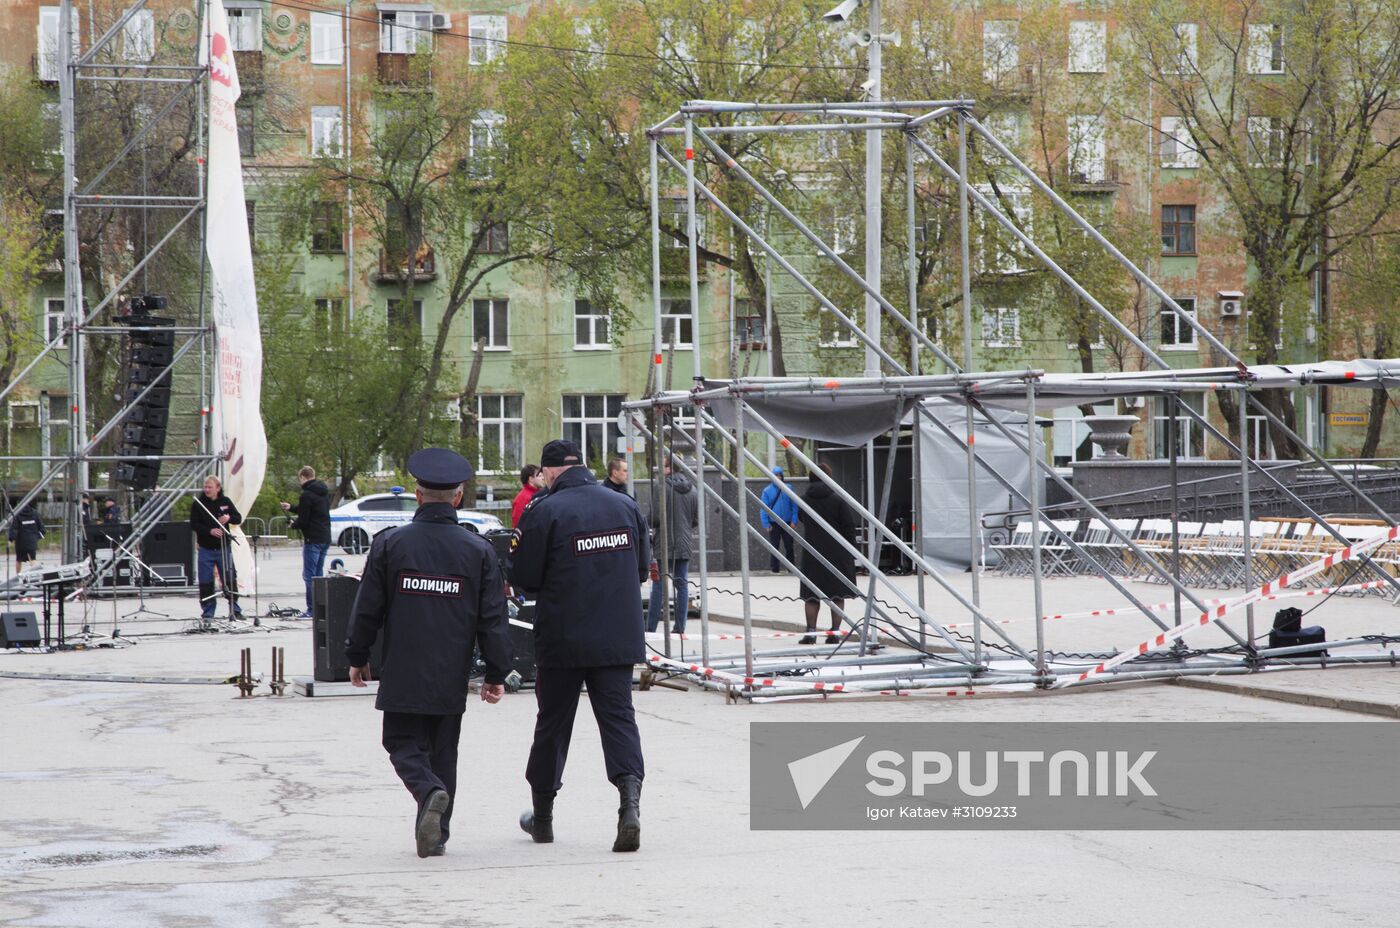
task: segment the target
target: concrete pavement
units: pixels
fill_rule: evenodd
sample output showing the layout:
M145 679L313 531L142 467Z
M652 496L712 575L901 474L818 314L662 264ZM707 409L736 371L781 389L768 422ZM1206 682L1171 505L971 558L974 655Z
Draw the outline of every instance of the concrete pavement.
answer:
M617 794L604 780L595 726L583 711L556 813L557 844L535 847L514 823L529 797L522 775L534 715L530 694L512 695L494 708L474 701L465 717L460 797L448 857L416 859L411 832L413 806L378 744L378 716L368 698L237 697L233 687L0 678L0 924L60 928L174 926L521 926L668 923L699 926L849 924L915 925L962 920L1020 924L1383 925L1399 900L1400 837L1378 832L789 833L748 831L748 722L780 720L886 721L1303 720L1396 724L1327 708L1161 684L998 699L804 702L728 706L717 695L656 688L636 696L649 770L643 797L643 847L634 856L610 853ZM217 635L186 635L176 621L123 625L123 633L146 634L135 647L49 654L0 654L0 672L216 677L235 673L239 648L252 647L256 669L267 672L273 645L286 647L289 675L311 672L309 622L267 620L274 627ZM299 553L273 551L259 578L264 604L299 605ZM1396 689L1388 670L1306 672L1388 700ZM196 609L192 597L152 600L153 608L191 618ZM1355 622L1380 626L1396 614L1373 600ZM90 614L99 633L112 606L101 602Z

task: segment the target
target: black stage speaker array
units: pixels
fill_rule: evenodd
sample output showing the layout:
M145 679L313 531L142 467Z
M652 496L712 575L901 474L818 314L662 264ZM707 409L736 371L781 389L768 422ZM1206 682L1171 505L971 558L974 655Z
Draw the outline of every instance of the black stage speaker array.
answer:
M122 441L118 454L123 457L141 457L164 454L171 396L171 375L160 378L161 373L171 364L174 351L174 319L149 314L166 306L165 297L147 296L132 298L131 314L118 320L130 327L123 363L123 405L133 402L145 388L160 379L130 412L123 424ZM135 460L118 463L115 469L115 481L137 490L153 490L158 483L160 461Z
M0 615L0 648L39 647L42 640L36 614L32 612L7 612Z
M322 682L345 682L349 680L349 665L345 655L345 645L353 607L360 580L350 577L321 577L313 579L313 630L315 655L314 680ZM375 676L382 665L384 636L382 632L371 651L371 673Z

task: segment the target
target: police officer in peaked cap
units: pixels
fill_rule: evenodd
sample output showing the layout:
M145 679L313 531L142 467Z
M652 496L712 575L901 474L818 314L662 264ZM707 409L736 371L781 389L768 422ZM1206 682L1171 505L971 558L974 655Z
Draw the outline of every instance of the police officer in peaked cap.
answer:
M448 449L428 448L411 455L407 467L417 482L416 496L419 506L411 523L382 532L374 537L354 605L346 650L353 685L361 687L377 672L380 682L375 706L384 713L382 743L398 776L416 800L415 835L419 858L444 854L455 793L458 746L474 650L478 647L487 668L480 698L492 705L501 699L512 659L503 581L495 552L488 542L458 523L456 509L462 498L462 483L472 476L466 459ZM383 634L383 667L369 667L370 648Z
M649 554L646 523L631 497L604 489L584 463L577 443L557 439L545 445L540 459L549 492L536 496L522 516L515 543L510 576L514 586L536 596L535 626L537 721L525 776L532 790L533 808L522 815L520 825L539 844L553 841L553 801L560 788L581 689L585 683L600 732L607 777L619 789L620 807L614 851L636 851L640 844L639 799L645 770L632 701L633 666L646 660L639 583L648 576Z

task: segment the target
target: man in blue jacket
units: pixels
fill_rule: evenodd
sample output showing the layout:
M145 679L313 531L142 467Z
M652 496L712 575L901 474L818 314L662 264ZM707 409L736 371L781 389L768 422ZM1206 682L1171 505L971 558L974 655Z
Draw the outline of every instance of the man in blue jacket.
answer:
M773 471L773 482L762 492L761 501L766 508L760 511L761 525L768 530L770 542L776 550L782 551L790 562L794 560L794 540L799 522L799 509L795 501L785 494L779 484L783 482L784 472L782 466L774 466ZM770 560L771 573L780 573L780 563L774 555ZM769 514L769 508L779 517L775 521Z
M560 788L581 688L585 683L600 732L607 776L620 793L619 821L613 851L636 851L640 843L639 803L644 764L632 701L633 666L646 660L639 583L647 578L650 558L646 523L631 497L602 488L584 462L576 442L555 439L544 447L540 461L548 491L532 500L517 526L510 572L513 586L536 597L535 626L537 721L525 776L532 790L533 809L521 816L520 825L538 843L551 843L553 801Z

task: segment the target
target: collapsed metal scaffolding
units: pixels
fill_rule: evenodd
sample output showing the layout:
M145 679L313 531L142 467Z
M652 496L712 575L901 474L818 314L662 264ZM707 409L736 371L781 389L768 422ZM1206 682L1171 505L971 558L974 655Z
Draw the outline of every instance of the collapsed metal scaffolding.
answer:
M1181 306L975 118L970 100L779 104L691 101L650 130L654 364L662 364L660 165L684 175L691 332L701 332L697 218L702 207L719 213L880 361L879 376L707 381L698 347L692 350L694 387L625 403L625 442L630 459L636 434L650 441L654 482L673 431L666 422L678 410L689 414L694 465L675 455L670 458L740 529L739 553L744 647L742 655L710 655L706 506L699 506L698 564L701 662L674 659L669 621L663 622L663 650L651 662L733 696L754 699L820 693L986 686L1050 687L1210 673L1248 673L1281 667L1395 662L1394 654L1297 655L1357 645L1370 639L1334 641L1302 648L1259 648L1253 606L1278 589L1351 559L1400 600L1400 581L1371 556L1400 535L1395 519L1259 400L1257 391L1315 385L1376 389L1400 385L1400 361L1251 367ZM840 538L842 549L870 574L865 592L852 585L848 599L865 599L863 615L836 609L847 629L836 648L754 654L748 559L750 537L797 577L803 574L749 521L749 502L776 517L744 480L745 468L769 469L748 446L752 431L765 433L857 513L868 529L867 550ZM723 136L833 132L899 132L903 139L907 224L907 313L880 294L880 281L863 277L720 143ZM1029 564L1034 603L1035 644L1020 643L983 609L978 569L973 568L968 595L885 523L897 442L908 415L915 433L933 429L966 454L971 564L978 564L977 474L985 471L1024 506L1032 525ZM1029 370L982 372L973 370L970 207L973 203L1139 352L1156 371L1079 375ZM1085 403L1087 397L1161 396L1177 410L1168 419L1172 493L1170 557L1163 559L1124 532L1048 463L1037 434L1037 410ZM1175 371L968 179L969 133L1107 254L1232 367ZM1178 418L1192 420L1239 459L1243 515L1243 596L1209 603L1183 582L1176 479ZM1154 634L1135 648L1100 659L1058 660L1046 646L1041 532L1074 553L1153 625ZM892 419L868 430L867 476L873 501L874 436L890 433L883 497L877 507L863 504L816 465L794 439L820 435L783 432L754 403L794 396L823 396L836 403L869 396L891 399ZM916 159L958 184L963 355L961 364L943 351L919 326L915 254ZM733 177L738 179L824 260L910 336L908 364L894 357L774 244L766 225L761 233L695 174L696 141ZM1355 544L1250 453L1246 415L1251 408L1292 439L1333 479L1353 493L1387 528L1374 539ZM1339 550L1281 576L1262 577L1252 563L1249 489L1254 473L1335 541ZM1048 477L1153 576L1173 588L1172 625L1042 509L1039 488ZM973 419L993 427L1027 456L1032 476L1027 493L1010 484L976 451ZM1238 395L1239 442L1233 441L1182 397L1224 391ZM928 612L924 583L935 583L972 617L970 643ZM917 592L911 596L880 569L880 544L891 545L916 568ZM1234 642L1232 653L1195 653L1182 640L1193 628L1213 623ZM661 602L669 613L666 492L657 493ZM924 399L956 401L967 410L963 436L923 409ZM957 139L956 169L923 137L933 124ZM821 530L841 538L787 483L774 484ZM901 654L872 656L877 626L909 649ZM1019 408L1027 414L1024 437L991 413L997 408ZM739 461L733 470L706 447L705 435L717 436ZM705 479L707 471L738 486L733 506ZM921 350L930 353L949 373L921 375ZM914 441L914 510L921 514L918 440ZM803 551L830 570L832 565L798 532ZM730 116L743 124L703 127L699 118ZM1237 610L1245 614L1243 634L1224 619ZM875 594L884 589L901 604L895 607ZM757 125L766 115L783 121ZM808 673L793 684L794 670Z
M11 382L0 388L1 401L29 382L47 360L67 367L69 392L68 445L65 454L1 455L3 463L38 462L42 474L0 519L0 530L7 528L15 514L57 485L64 504L63 562L81 562L85 549L81 494L102 489L92 486L92 465L115 468L118 463L154 462L166 469L157 487L139 499L128 537L115 546L121 554L130 554L154 526L165 519L180 497L192 494L219 456L211 450L211 397L217 346L207 307L208 292L204 270L206 187L205 156L205 101L208 69L196 59L196 48L151 39L144 53L132 54L134 40L152 20L143 0L124 8L88 47L82 48L79 17L71 0L61 0L56 50L63 167L64 312L61 326ZM88 340L128 336L134 326L96 324L103 312L112 312L144 286L151 262L196 229L200 272L192 322L163 329L176 335L172 360L137 392L123 394L121 406L102 421L92 421L87 376ZM196 418L194 450L142 456L102 454L100 448L154 390L172 387L175 367L188 357L198 359L198 404L189 411ZM115 210L139 217L143 231L152 216L173 212L176 217L154 243L142 241L140 255L118 280L84 282L81 265L80 218L85 212ZM161 123L182 107L193 108L192 154L198 188L187 196L149 190L143 161L141 191L126 189L117 179L116 168L161 140ZM78 131L77 99L84 87L134 87L140 100L131 112L139 126L123 146L113 152L109 134L80 149L85 135ZM118 568L118 556L97 565L82 587L98 587ZM206 29L202 5L194 12L196 37ZM156 105L146 95L166 92ZM95 298L90 310L85 297Z

